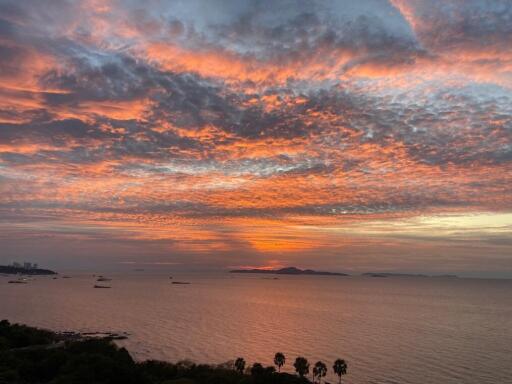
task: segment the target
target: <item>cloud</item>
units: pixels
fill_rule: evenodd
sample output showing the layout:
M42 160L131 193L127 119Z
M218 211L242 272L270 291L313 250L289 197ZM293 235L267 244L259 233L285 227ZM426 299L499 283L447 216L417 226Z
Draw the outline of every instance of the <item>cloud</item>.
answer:
M412 0L393 0L392 2L398 7L409 21L422 44L432 50L471 49L483 50L496 49L505 49L509 47L512 28L509 21L512 14L512 5L506 0L485 1L475 0L466 1L456 0L443 1L439 0L428 1Z
M25 223L27 233L43 232L69 239L68 226L73 227L74 239L100 239L102 230L117 238L136 236L132 243L167 242L180 252L216 252L227 255L242 251L252 255L297 251L333 255L337 237L289 228L315 223L322 228L339 221L343 225L430 215L442 212L508 212L512 205L510 192L512 151L512 59L510 52L509 5L505 2L413 0L317 1L190 1L165 4L151 1L142 10L137 2L49 2L2 2L0 21L0 72L0 211L3 217ZM487 236L489 246L509 246L499 237ZM95 223L93 238L83 234L90 223ZM381 240L376 237L368 241L368 253ZM360 238L342 238L348 244L359 244ZM423 238L416 241L429 250Z

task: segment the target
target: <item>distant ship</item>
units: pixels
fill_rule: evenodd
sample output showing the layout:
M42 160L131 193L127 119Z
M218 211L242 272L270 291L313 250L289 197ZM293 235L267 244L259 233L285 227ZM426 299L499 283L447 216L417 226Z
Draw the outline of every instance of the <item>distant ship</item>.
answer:
M94 285L94 288L103 288L103 289L107 288L107 289L112 287L108 286L102 285Z

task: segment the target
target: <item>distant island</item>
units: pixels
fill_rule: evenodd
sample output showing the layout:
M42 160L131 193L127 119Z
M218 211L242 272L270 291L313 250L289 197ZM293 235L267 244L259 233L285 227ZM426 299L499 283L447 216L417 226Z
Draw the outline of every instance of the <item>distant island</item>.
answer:
M319 275L342 276L348 276L348 274L336 272L315 271L310 269L302 270L298 268L294 267L285 267L287 268L275 269L240 269L228 271L231 273L246 273L269 274L294 275Z
M422 274L411 274L405 273L377 272L366 272L368 273L364 273L360 274L363 276L370 277L384 277L382 278L389 277L419 277L423 278L434 277L453 278L457 278L459 276L455 275L431 275L433 276Z
M35 267L28 267L17 265L6 265L8 266L2 265L4 266L0 266L0 274L11 274L34 275L54 275L58 274L54 271L46 269L42 269Z

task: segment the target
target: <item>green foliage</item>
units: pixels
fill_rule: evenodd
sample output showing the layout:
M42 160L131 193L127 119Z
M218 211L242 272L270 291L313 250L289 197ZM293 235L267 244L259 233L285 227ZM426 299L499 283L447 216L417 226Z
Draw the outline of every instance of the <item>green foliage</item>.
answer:
M314 378L318 378L319 382L321 382L322 377L325 377L327 373L327 368L326 364L320 361L319 361L317 362L316 362L314 367L313 368L313 376Z
M251 368L251 375L244 374L245 362L243 358L224 364L214 366L184 361L173 363L151 360L136 363L126 349L117 347L111 339L87 339L71 341L64 341L55 333L0 321L0 384L180 384L311 384L304 376L309 370L309 365L304 358L297 358L300 377L286 373L277 373L273 366L266 367L256 362ZM284 365L284 354L283 359L279 359Z
M301 378L308 374L309 374L309 363L307 359L303 357L297 357L294 364L294 367L297 373Z
M168 380L161 383L163 384L195 384L195 381L185 378L181 378L180 379Z
M265 373L265 369L262 364L258 363L254 363L250 371L252 376L261 376Z
M334 362L333 366L333 370L335 373L335 374L339 376L339 381L341 384L341 376L347 374L347 363L342 359L338 359Z
M284 365L286 360L284 354L280 352L277 352L275 355L274 360L274 364L278 367L278 371L280 371L281 367Z
M57 335L49 331L34 328L23 325L15 324L11 324L6 320L2 320L0 323L0 351L3 350L15 348L21 348L29 346L49 344L57 340Z
M245 367L246 363L244 359L240 357L236 359L234 365L236 370L241 374L243 374Z

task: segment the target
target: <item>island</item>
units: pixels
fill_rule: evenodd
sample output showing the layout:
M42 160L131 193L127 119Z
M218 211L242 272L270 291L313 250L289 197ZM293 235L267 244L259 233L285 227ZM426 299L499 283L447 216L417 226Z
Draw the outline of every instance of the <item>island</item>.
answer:
M340 276L349 276L348 274L337 272L333 272L317 271L309 269L304 270L294 267L285 267L287 268L275 269L238 269L228 271L231 273L245 273L268 274L293 275L317 275Z
M9 274L32 275L55 275L58 273L51 270L46 269L34 268L27 268L22 266L6 265L8 266L2 265L4 266L0 266L0 274Z
M387 272L366 272L368 273L364 273L360 274L363 276L370 277L428 277L427 275L421 274L398 273Z
M382 272L365 272L367 273L362 273L361 276L370 277L378 277L382 278L389 277L399 277L426 278L430 277L445 278L458 278L458 276L456 275L434 275L416 274L404 273Z

